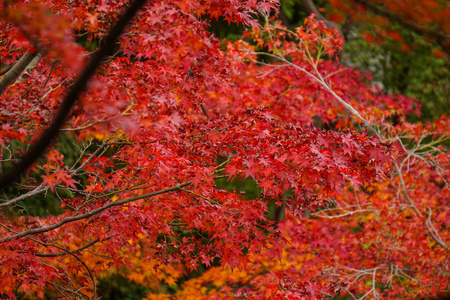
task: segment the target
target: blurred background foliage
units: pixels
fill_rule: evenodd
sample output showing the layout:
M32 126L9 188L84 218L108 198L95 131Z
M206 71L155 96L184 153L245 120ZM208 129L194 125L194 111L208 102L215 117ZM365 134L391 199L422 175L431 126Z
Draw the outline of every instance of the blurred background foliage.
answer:
M450 96L450 64L447 58L433 55L436 45L428 41L423 36L394 24L393 29L398 32L405 40L405 44L389 39L376 39L370 42L365 37L367 32L374 34L376 24L362 24L358 27L352 28L347 37L341 63L371 73L376 84L385 92L389 94L401 94L418 99L422 105L420 116L412 115L410 121L429 121L437 119L443 114L448 114L450 110L449 100Z

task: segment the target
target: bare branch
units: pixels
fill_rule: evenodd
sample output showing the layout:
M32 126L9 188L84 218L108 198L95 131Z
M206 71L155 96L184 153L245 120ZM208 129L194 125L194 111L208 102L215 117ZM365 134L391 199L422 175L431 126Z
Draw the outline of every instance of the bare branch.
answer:
M0 78L0 95L12 84L16 81L16 80L33 60L37 55L37 53L31 53L27 51L17 62L5 75Z
M41 185L30 191L26 193L0 204L0 208L15 204L16 203L20 201L30 197L41 193L47 191L49 187L47 186L44 187L41 183Z
M449 249L449 248L446 244L441 238L439 234L434 226L431 221L431 210L432 209L428 208L428 215L427 219L425 223L427 229L429 233L432 237L435 242L445 249Z
M341 208L340 209L336 209L336 211L343 211L342 213L333 215L334 214L328 215L325 213L328 212L334 211L330 209L326 210L322 210L316 213L312 213L311 216L313 216L321 218L326 218L330 219L339 218L355 214L369 212L376 212L376 210L372 209L362 209L353 211L349 211Z
M94 293L93 299L96 299L97 297L97 291L95 279L91 271L84 261L78 257L75 253L60 246L55 245L51 245L62 250L67 254L69 254L72 256L82 264L87 271L93 286L93 295Z

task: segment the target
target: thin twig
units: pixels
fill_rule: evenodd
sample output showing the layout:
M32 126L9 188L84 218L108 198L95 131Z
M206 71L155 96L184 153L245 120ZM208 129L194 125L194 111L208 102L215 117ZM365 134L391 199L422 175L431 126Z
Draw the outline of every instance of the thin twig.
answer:
M56 257L63 256L67 254L67 251L63 252L57 253L36 253L33 255L40 257ZM100 241L100 239L97 239L87 244L86 245L75 250L70 250L73 252L79 252L88 248L92 246ZM111 237L108 237L108 238L101 240L103 241L111 239ZM52 244L52 246L56 246L54 245Z

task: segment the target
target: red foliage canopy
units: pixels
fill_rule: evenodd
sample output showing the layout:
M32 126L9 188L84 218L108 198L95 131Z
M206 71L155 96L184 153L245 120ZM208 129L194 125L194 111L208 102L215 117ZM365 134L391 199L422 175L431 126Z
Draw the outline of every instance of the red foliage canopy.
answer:
M187 269L195 269L199 263L209 266L218 258L224 267L249 267L249 258L256 262L281 257L284 248L291 257L302 256L305 249L291 242L285 249L287 239L310 244L316 255L310 265L267 277L241 294L253 293L255 297L323 295L331 291L316 280L314 284L296 283L300 275L313 282L319 271L347 264L348 270L386 270L384 279L390 276L389 271L415 267L404 265L404 250L392 254L396 246L382 244L382 254L367 254L363 239L378 243L378 234L398 234L405 244L418 249L417 265L427 265L431 256L440 263L416 271L430 270L440 288L447 277L443 258L448 248L441 230L448 221L448 210L443 203L448 197L449 155L437 144L449 137L449 120L446 116L432 124L408 124L404 116L418 107L416 101L403 96L385 95L369 85L370 76L324 58L332 58L343 44L337 33L311 18L294 33L268 18L264 28L256 21L257 12L267 16L277 5L272 1L202 0L176 1L148 1L129 25L108 57L104 60L61 131L61 135L77 139L76 159L65 158L57 140L16 184L9 186L1 200L0 207L15 209L42 195L53 194L61 201L62 214L44 217L13 213L5 208L1 214L0 259L3 294L13 297L16 291L41 298L46 288L70 297L96 297L96 278L112 267L130 266L135 256L155 263L155 268L182 262ZM52 118L91 55L101 46L108 31L128 4L120 1L55 1L1 2L0 45L4 74L0 81L5 87L0 106L2 168L9 168L52 122ZM242 40L228 43L222 48L219 40L208 32L208 21L200 18L205 15L251 26ZM259 197L246 201L238 193L219 189L215 179L252 178L263 191ZM352 217L360 211L371 212L371 230L352 235L351 229L364 221ZM15 68L6 69L30 54L34 57L10 84L1 81ZM285 209L286 222L278 224L267 219L269 202ZM421 235L421 246L408 236L406 219L414 219L414 232ZM287 281L270 292L261 292L261 282ZM364 281L357 281L347 292L365 292ZM323 258L334 247L337 258L331 263ZM430 294L430 285L419 283L421 293ZM385 222L395 222L399 225L385 233ZM337 220L326 224L315 219L321 216ZM373 294L382 293L374 282ZM404 294L409 295L414 288L405 287ZM420 272L416 280L429 278ZM301 218L306 214L317 216L311 219ZM333 218L335 213L344 215L343 219ZM270 63L257 56L263 54ZM263 46L268 52L257 52Z

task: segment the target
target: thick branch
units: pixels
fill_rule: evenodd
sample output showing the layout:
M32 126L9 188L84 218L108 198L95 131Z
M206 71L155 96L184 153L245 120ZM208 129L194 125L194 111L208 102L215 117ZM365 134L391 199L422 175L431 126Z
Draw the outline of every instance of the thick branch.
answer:
M17 62L13 67L8 70L5 75L0 78L0 95L12 84L13 84L20 75L33 60L37 55L37 53L31 53L27 51Z
M119 206L124 204L142 199L147 198L166 193L179 190L182 188L191 184L191 182L186 182L181 184L168 188L138 196L133 197L119 201L112 202L108 203L101 207L85 213L80 215L76 215L65 218L55 224L37 228L32 229L15 234L11 236L0 239L0 243L6 242L14 239L30 235L46 232L53 230L62 226L67 223L69 223L94 216L110 208L115 206Z
M0 191L13 182L31 166L50 144L57 134L64 123L80 94L85 88L89 79L90 79L100 64L102 60L112 49L117 39L121 34L125 27L131 20L140 8L147 0L135 0L112 29L105 39L103 44L98 51L94 53L90 62L84 70L64 100L58 112L49 128L45 131L36 143L30 147L30 148L21 160L0 177Z
M342 35L342 32L337 24L331 21L324 17L316 7L312 1L313 0L302 0L301 2L303 6L308 14L315 14L315 15L317 19L322 21L326 24L328 28L332 29L334 28L338 29L341 35Z

